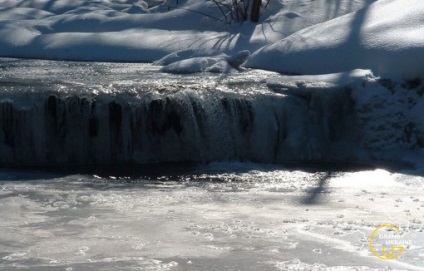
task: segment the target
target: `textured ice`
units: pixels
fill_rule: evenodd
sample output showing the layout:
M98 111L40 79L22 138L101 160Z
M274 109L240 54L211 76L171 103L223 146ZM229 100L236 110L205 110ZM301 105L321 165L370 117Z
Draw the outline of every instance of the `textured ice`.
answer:
M354 170L339 168L313 168L291 169L283 166L246 163L214 163L209 165L158 165L154 166L89 168L54 168L50 170L0 170L0 227L8 233L0 236L0 269L9 270L24 268L40 271L51 270L224 270L232 269L259 270L422 270L423 226L419 219L423 216L422 201L419 189L410 183L411 177L422 184L422 176L399 172L394 174L381 169ZM405 250L403 257L395 261L382 261L373 256L368 249L367 238L375 226L389 222L401 226L406 235L414 235L414 246ZM385 185L363 186L363 180L378 180ZM356 183L362 180L362 186Z

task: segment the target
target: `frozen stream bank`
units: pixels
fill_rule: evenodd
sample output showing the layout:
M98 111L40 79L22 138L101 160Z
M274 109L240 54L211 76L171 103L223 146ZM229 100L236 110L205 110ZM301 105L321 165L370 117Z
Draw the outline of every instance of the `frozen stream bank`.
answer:
M365 72L342 74L320 78L286 77L274 73L249 71L233 75L169 75L158 72L157 67L146 64L90 63L2 59L0 65L2 71L0 78L0 163L4 165L27 165L172 162L186 161L199 162L238 160L270 163L288 161L339 162L393 160L393 152L399 159L399 151L418 150L424 146L422 113L421 82L394 83L374 78Z

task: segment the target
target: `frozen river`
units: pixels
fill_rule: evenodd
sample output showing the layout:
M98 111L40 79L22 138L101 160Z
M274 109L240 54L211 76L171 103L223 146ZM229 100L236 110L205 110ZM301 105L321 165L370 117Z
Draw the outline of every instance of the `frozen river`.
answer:
M424 270L424 227L423 172L420 160L422 117L405 101L418 99L413 91L395 87L387 94L380 81L360 72L358 77L344 74L293 80L271 72L247 71L230 75L175 75L160 73L158 67L150 64L61 62L32 60L0 59L0 270L309 270ZM385 244L387 256L397 256L392 260L384 260L383 237L393 235L394 228L403 248L389 251L394 244ZM408 162L404 158L406 149L417 159ZM369 99L363 98L370 88L378 94Z
M0 170L0 270L255 270L388 270L423 270L424 244L423 222L424 206L422 191L423 177L407 173L393 173L380 169L364 169L287 168L282 166L241 163L215 163L207 165L161 165L146 167L121 167L101 169ZM397 260L391 261L378 259L370 251L368 239L373 229L386 222L400 227L404 234L402 238L414 241Z

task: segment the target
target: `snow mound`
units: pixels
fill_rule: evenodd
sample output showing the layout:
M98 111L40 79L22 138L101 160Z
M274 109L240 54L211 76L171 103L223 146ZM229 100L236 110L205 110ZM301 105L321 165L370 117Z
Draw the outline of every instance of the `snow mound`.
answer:
M375 75L389 76L394 74L409 78L424 76L424 30L422 26L424 22L424 0L410 0L407 4L401 0L380 0L360 10L305 29L275 43L263 47L254 53L247 63L246 67L270 70L291 74L320 74L333 73L357 69L371 69Z
M147 4L143 5L132 5L132 6L122 10L122 11L127 13L130 14L141 14L148 13L150 12L146 9L148 8Z
M170 73L181 74L186 74L202 72L227 73L236 72L245 61L250 56L250 52L246 50L241 51L233 56L229 56L225 54L221 54L206 56L198 56L206 53L205 52L189 49L173 53L172 53L155 62L157 64L166 65L160 69L161 71Z
M189 49L186 49L178 51L169 54L165 56L160 59L153 62L154 64L159 65L168 65L175 62L188 59L191 58L200 57L215 56L219 54L219 51L213 50L190 49Z
M226 64L222 57L195 57L175 62L165 66L161 70L161 71L170 73L183 74L202 72L206 71L210 67L212 67L221 62L223 66L221 72L228 71L229 67Z
M341 88L344 87L357 84L362 84L367 81L371 80L375 80L376 78L370 70L362 70L358 69L355 70L344 72L330 74L314 75L304 75L292 76L282 75L275 78L267 79L267 84L270 89L276 92L281 92L294 87L297 88L297 91L308 90L319 87L337 86Z
M8 57L92 61L152 62L174 52L189 49L206 52L205 57L221 53L232 54L242 50L254 51L265 45L275 42L295 32L310 26L348 13L368 5L371 0L317 0L313 1L301 0L288 3L284 0L274 0L261 10L261 20L257 25L249 22L226 24L222 11L211 1L187 0L98 0L94 1L82 0L0 0L0 57ZM212 70L224 70L228 68L228 62L221 62Z

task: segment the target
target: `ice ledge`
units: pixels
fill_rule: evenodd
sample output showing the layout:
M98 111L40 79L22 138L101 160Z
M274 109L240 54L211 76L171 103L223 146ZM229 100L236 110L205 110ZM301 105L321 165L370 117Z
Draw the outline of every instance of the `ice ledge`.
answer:
M276 94L265 93L252 96L220 91L184 89L176 92L162 90L153 94L129 98L120 94L85 97L53 93L27 107L17 106L19 97L11 94L0 102L0 164L5 165L29 165L176 162L182 161L203 162L235 160L274 163L287 161L310 162L331 162L396 161L400 152L420 151L424 146L423 94L424 89L421 81L399 83L378 79L339 87L316 83L313 88L304 83L291 88L273 83L267 84Z

